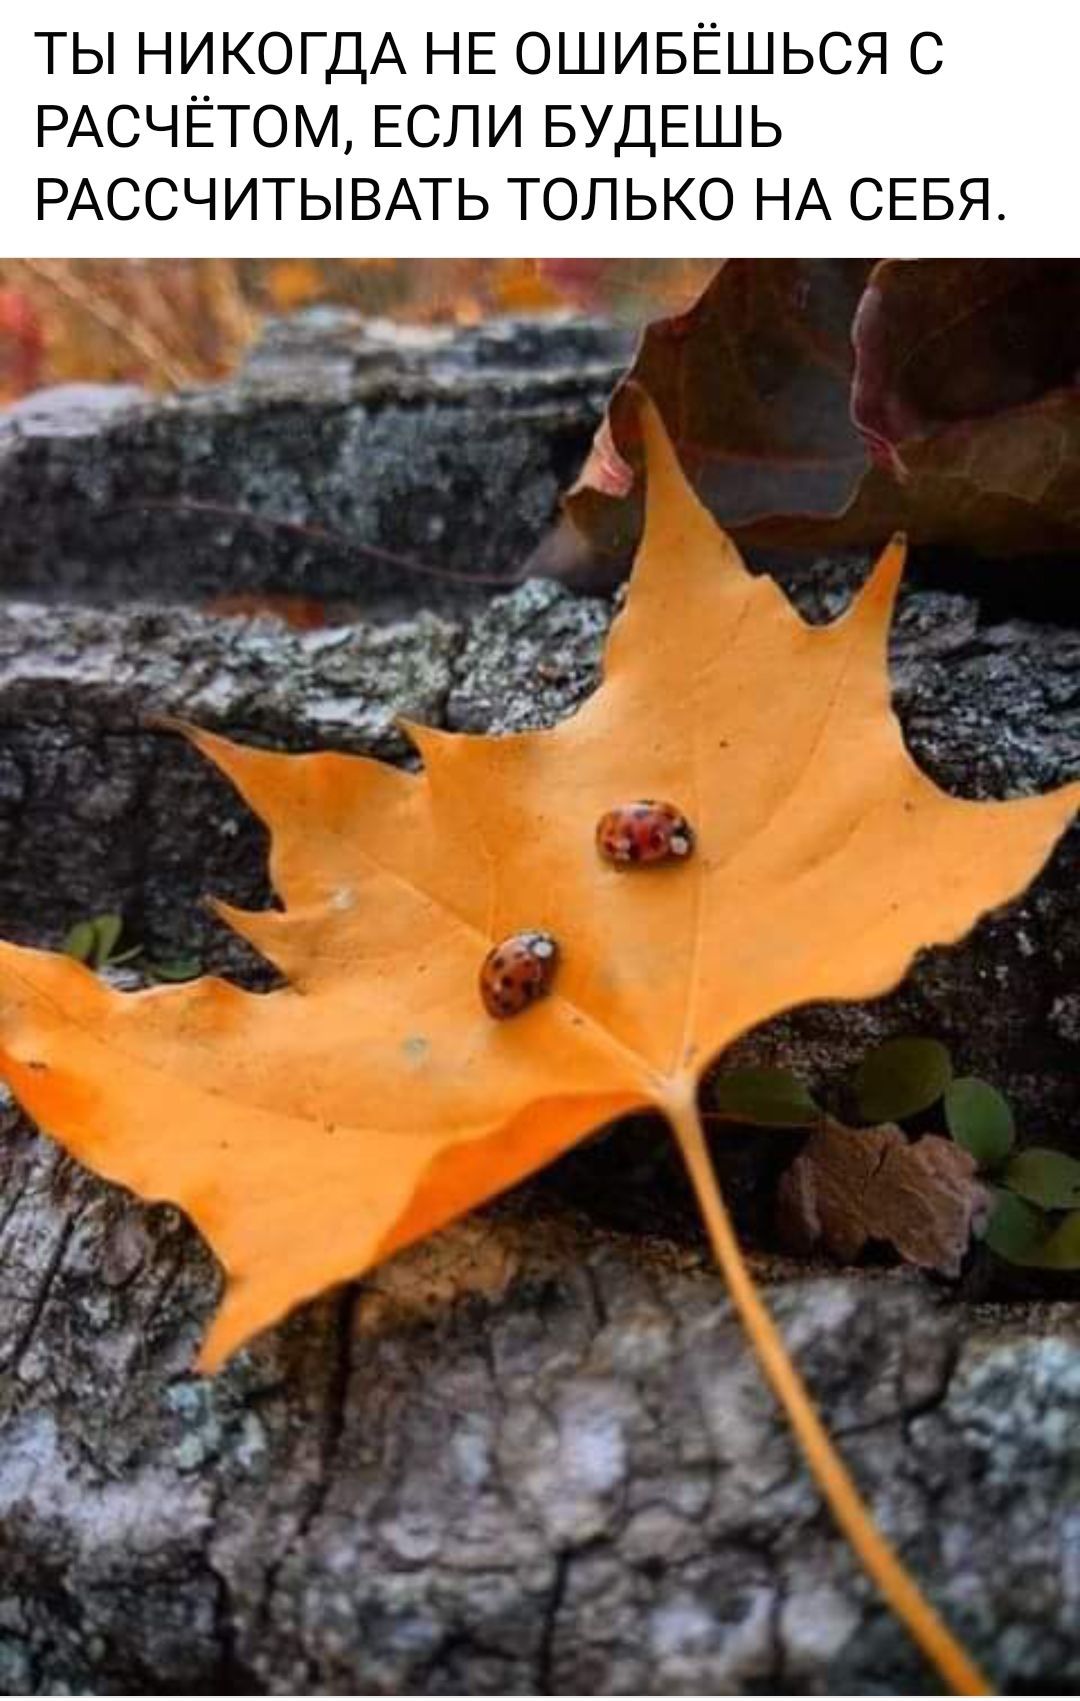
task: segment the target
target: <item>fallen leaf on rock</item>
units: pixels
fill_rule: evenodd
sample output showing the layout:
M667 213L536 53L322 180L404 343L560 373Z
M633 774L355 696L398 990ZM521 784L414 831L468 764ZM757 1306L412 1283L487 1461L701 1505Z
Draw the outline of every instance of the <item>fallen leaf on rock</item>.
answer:
M928 261L880 263L870 276L852 327L855 362L851 403L852 421L881 462L904 476L903 444L948 428L1039 404L1040 399L1073 390L1080 370L1080 266L1075 261L1043 259L948 259Z
M905 1262L952 1277L958 1276L974 1227L987 1210L987 1193L977 1180L975 1159L950 1139L928 1134L912 1143L896 1125L851 1130L829 1118L814 1131L782 1177L778 1197L777 1224L782 1241L793 1251L808 1253L820 1250L845 1263L855 1262L870 1242L888 1242Z
M211 977L130 997L113 992L68 957L0 947L0 1064L29 1110L80 1158L142 1194L184 1207L221 1257L229 1280L205 1355L211 1365L300 1300L359 1272L519 1179L613 1117L649 1105L685 1125L702 1072L734 1037L804 1001L871 997L895 985L918 948L959 938L983 910L1021 891L1075 811L1080 786L1004 804L951 799L912 762L891 709L885 646L904 550L894 542L845 616L828 626L806 625L772 579L753 576L689 491L654 408L639 402L650 452L650 521L627 601L610 634L603 684L573 717L549 730L494 737L409 729L425 765L422 774L343 754L284 755L191 733L271 830L271 875L284 909L221 913L290 983L272 994L246 992ZM627 871L604 864L594 848L595 823L612 804L640 795L673 798L691 819L697 849L684 863ZM551 933L562 949L554 993L514 1021L492 1022L477 993L478 968L494 942L528 927Z
M1077 548L1080 532L1080 262L1069 260L814 261L732 259L724 263L691 310L648 326L629 376L653 394L694 486L708 507L741 543L808 549L864 547L899 528L916 542L971 549L990 556ZM567 573L630 551L640 527L640 503L633 491L641 465L640 437L624 385L617 390L594 452L565 504L571 530L557 529L533 559L533 569Z
M679 1140L733 1299L833 1510L872 1575L954 1685L983 1682L916 1591L867 1515L799 1380L743 1260L712 1172L696 1106L700 1077L722 1049L767 1017L808 1001L870 998L891 989L923 946L958 940L982 912L1018 894L1040 868L1080 803L1080 784L1017 802L953 800L915 767L891 708L886 645L904 549L894 541L843 618L827 626L806 625L772 579L753 576L688 487L655 408L638 397L649 471L646 530L629 593L607 644L603 684L575 715L553 729L495 737L409 729L424 765L418 774L344 754L282 755L194 732L192 741L231 779L271 832L271 875L283 909L220 913L285 976L285 987L257 995L213 978L123 996L68 957L0 946L0 1068L28 1112L78 1159L143 1196L181 1205L220 1257L228 1282L202 1358L210 1367L301 1300L362 1271L513 1184L612 1118L646 1105L663 1112ZM641 796L672 800L691 822L694 854L655 867L613 868L596 854L595 827L606 810ZM510 1021L492 1020L478 995L478 971L494 944L524 929L552 934L561 955L550 994Z
M329 624L327 609L321 601L300 595L253 592L222 594L210 600L205 606L206 613L223 618L248 617L267 617L276 619L295 630L304 631L318 630Z
M848 400L853 364L850 327L873 265L869 260L727 260L690 310L650 323L627 379L617 390L584 469L565 503L571 532L557 528L532 563L534 570L572 571L575 540L603 556L625 556L633 547L641 527L641 440L629 387L639 383L652 396L676 445L685 470L706 506L736 535L762 515L832 515L843 508L867 463L863 442L851 422ZM895 527L888 523L876 531L874 544Z

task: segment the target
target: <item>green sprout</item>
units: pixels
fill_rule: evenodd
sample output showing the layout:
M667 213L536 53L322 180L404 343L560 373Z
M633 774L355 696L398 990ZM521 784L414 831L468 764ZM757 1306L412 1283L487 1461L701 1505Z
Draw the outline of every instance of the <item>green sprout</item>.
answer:
M969 1152L992 1197L992 1208L981 1236L989 1250L1006 1262L1029 1268L1051 1270L1080 1270L1080 1160L1050 1147L1017 1144L1016 1116L1004 1095L992 1084L974 1076L956 1076L948 1047L934 1038L902 1037L887 1040L871 1049L856 1068L847 1095L863 1124L902 1123L939 1107L952 1140ZM825 1113L799 1077L782 1068L739 1068L718 1075L711 1086L712 1110L716 1118L766 1127L799 1129L815 1126Z

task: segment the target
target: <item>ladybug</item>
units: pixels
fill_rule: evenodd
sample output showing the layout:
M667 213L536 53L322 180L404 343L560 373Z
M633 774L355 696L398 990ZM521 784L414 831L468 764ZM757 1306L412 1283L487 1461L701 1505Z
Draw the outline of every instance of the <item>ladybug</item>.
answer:
M518 1014L549 992L558 960L558 947L554 938L546 932L530 930L512 934L493 948L484 959L479 976L480 995L488 1014L497 1020L503 1020Z
M596 843L599 853L605 860L618 865L659 863L689 857L694 845L693 832L685 816L673 804L652 800L642 800L609 809L601 818L596 829Z

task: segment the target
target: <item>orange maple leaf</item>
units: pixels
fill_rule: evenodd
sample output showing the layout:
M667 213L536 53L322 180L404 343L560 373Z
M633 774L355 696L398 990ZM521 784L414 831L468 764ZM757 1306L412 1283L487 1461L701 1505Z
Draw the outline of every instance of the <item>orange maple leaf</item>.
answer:
M226 1267L226 1294L202 1356L209 1367L304 1298L357 1273L528 1174L605 1121L644 1105L662 1111L680 1140L729 1289L827 1498L867 1567L954 1687L978 1693L983 1683L878 1534L824 1431L748 1274L712 1175L695 1105L701 1071L740 1033L804 1001L871 998L895 985L920 947L957 940L981 912L1016 895L1039 869L1080 801L1080 785L1013 803L976 803L949 798L914 766L891 710L885 645L904 548L894 541L845 616L825 628L806 625L772 579L753 576L687 486L655 409L641 401L648 476L646 528L626 604L610 635L603 684L573 717L551 730L488 738L409 728L425 766L419 775L343 754L279 755L191 733L269 827L279 911L221 913L288 978L283 990L255 995L215 979L128 995L113 992L78 963L50 954L0 946L0 1066L28 1112L89 1167L149 1198L173 1200L194 1220ZM610 806L644 795L674 800L697 835L694 855L670 864L619 872L596 855L594 825ZM477 994L478 967L494 941L529 927L556 937L561 957L551 995L511 1021L492 1021Z

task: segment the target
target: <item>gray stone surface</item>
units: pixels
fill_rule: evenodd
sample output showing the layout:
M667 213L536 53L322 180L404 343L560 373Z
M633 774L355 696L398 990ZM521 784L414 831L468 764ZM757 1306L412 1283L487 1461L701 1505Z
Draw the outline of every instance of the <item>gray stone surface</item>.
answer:
M6 1129L0 1219L0 1687L12 1693L861 1693L934 1692L937 1685L864 1581L819 1506L744 1347L716 1277L696 1253L654 1239L604 1234L521 1195L302 1313L206 1382L189 1365L215 1286L208 1262L173 1211L139 1206L93 1181L24 1129ZM1075 1307L959 1310L914 1277L802 1274L770 1288L777 1314L881 1522L939 1605L1004 1689L1074 1693L1080 1686L1074 1539L1080 1512L1074 1438L1080 1417L1080 1338Z
M539 540L583 457L603 405L628 352L629 335L598 323L505 321L472 328L391 326L340 310L317 309L272 326L244 369L229 384L161 399L124 390L69 386L28 399L0 417L0 589L101 600L126 597L188 601L223 592L270 591L314 596L383 612L439 596L438 578L404 581L400 570L349 545L394 551L440 570L511 577ZM235 511L325 529L345 540L344 547L303 533L253 524Z
M437 723L442 716L459 629L439 616L423 613L406 623L294 633L270 618L219 620L177 608L129 607L119 614L72 604L53 609L15 603L0 617L0 928L7 936L56 943L75 919L106 910L121 910L133 937L168 950L219 947L221 964L242 962L201 906L209 892L265 894L263 837L232 792L178 736L152 727L152 716L169 715L286 747L337 745L401 761L409 749L392 722L397 714Z

